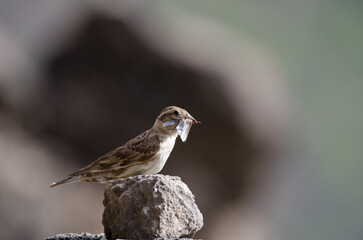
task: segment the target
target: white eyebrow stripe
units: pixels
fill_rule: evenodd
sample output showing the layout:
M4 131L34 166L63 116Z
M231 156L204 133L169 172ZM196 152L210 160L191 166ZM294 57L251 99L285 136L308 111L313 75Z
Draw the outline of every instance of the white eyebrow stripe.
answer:
M163 125L164 127L173 125L177 125L178 124L178 120L169 120L171 121L164 122Z

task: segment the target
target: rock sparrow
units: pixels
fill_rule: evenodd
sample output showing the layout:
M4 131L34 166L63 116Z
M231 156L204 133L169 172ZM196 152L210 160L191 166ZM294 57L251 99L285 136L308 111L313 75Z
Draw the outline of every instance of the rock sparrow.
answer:
M123 145L105 154L89 165L77 171L70 174L68 178L50 185L52 187L68 183L81 182L91 182L106 183L115 179L124 178L137 175L142 175L155 174L161 171L173 148L178 134L183 142L185 142L192 124L201 123L196 120L184 109L174 106L170 106L163 109L153 125L153 127L134 138Z

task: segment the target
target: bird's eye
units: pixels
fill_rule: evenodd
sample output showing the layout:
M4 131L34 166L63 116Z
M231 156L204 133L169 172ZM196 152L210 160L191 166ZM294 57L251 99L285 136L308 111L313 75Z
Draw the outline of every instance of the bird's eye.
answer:
M172 114L179 115L179 112L178 111L174 111L174 113Z

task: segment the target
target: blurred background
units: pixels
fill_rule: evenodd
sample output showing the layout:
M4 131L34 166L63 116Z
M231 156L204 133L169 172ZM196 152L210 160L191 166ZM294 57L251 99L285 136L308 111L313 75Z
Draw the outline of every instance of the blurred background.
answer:
M41 239L59 233L102 232L103 185L79 183L50 189L49 184L82 167L150 127L163 107L175 104L186 109L203 124L193 128L185 145L179 139L162 173L180 176L192 191L204 216L205 226L195 237L206 239L293 240L318 239L363 239L363 177L362 173L363 113L363 5L361 1L312 0L172 1L92 1L0 0L0 225L1 239Z

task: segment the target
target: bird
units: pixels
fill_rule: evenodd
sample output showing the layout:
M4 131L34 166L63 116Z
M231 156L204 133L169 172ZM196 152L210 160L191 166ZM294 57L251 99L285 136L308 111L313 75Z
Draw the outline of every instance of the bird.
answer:
M100 157L90 164L83 168L70 174L66 179L51 184L50 187L54 187L59 185L78 182L86 182L107 183L116 179L125 178L138 175L151 175L160 172L164 166L174 146L177 137L179 136L184 143L187 138L192 125L200 122L190 115L185 109L175 106L168 106L163 109L156 119L152 127L124 144Z

